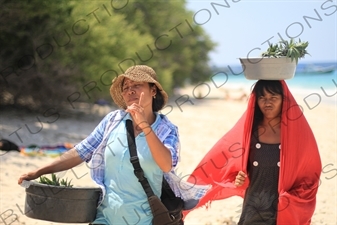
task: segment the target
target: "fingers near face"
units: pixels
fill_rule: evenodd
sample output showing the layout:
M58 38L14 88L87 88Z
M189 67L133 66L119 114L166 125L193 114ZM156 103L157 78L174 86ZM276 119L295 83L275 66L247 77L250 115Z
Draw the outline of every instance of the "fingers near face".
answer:
M141 106L143 106L143 102L144 92L141 92L139 99L139 103L137 103Z

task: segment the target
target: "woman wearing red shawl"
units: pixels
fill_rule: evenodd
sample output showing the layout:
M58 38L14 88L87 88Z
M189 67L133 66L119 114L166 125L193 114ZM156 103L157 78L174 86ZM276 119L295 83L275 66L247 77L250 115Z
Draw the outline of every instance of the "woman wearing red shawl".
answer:
M199 203L197 207L209 204L211 201L224 199L235 195L244 197L242 213L238 225L244 225L250 224L305 225L310 224L311 218L314 212L316 203L316 196L319 185L319 180L321 172L321 161L316 141L311 129L304 116L301 108L296 102L284 81L273 81L259 80L255 85L249 100L247 110L232 129L221 138L205 156L191 175L188 180L197 184L211 184L212 187ZM188 215L188 210L184 215Z

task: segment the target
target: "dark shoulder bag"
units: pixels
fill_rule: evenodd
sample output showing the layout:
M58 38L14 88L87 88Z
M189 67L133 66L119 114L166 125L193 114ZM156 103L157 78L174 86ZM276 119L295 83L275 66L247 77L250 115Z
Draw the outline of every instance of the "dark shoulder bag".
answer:
M180 198L175 196L169 185L163 177L162 190L162 194L160 199L154 194L152 189L147 179L144 175L144 173L140 165L137 153L134 134L132 122L131 120L126 120L127 134L128 143L130 154L130 161L134 168L134 172L138 180L141 184L147 196L148 200L153 216L152 225L183 225L184 223L182 219L183 215L184 201Z

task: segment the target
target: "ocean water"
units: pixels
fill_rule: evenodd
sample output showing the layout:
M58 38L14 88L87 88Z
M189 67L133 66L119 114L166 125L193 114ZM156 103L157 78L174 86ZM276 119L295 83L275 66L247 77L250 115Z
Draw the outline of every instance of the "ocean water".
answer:
M296 69L296 73L292 79L285 80L292 94L297 96L304 101L324 102L336 105L337 103L337 62L333 63L326 63L304 64L299 64ZM214 75L210 79L209 83L217 88L239 89L243 89L249 92L257 80L247 80L242 72L242 66L231 66L230 71L227 66L226 68L218 68L214 69ZM334 71L327 73L318 73L309 69L313 67L313 66L318 67L333 67Z

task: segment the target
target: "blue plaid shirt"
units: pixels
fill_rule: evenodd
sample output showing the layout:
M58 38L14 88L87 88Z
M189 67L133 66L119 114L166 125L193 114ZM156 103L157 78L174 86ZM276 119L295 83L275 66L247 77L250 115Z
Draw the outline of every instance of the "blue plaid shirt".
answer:
M106 115L94 130L88 137L78 144L75 147L80 157L85 161L89 163L92 179L102 190L102 195L101 202L106 192L104 184L104 152L106 148L109 135L123 119L128 114L123 110L116 110ZM210 186L206 185L195 185L182 180L175 174L174 170L177 165L180 146L179 139L178 128L168 120L167 117L161 114L157 114L157 116L161 116L161 121L156 130L155 129L156 134L163 144L170 150L172 159L172 170L168 173L164 173L165 178L176 195L177 196L185 200L195 199L198 200L209 190Z

